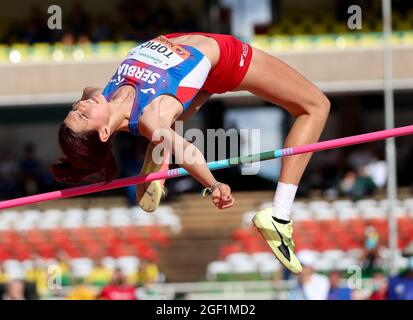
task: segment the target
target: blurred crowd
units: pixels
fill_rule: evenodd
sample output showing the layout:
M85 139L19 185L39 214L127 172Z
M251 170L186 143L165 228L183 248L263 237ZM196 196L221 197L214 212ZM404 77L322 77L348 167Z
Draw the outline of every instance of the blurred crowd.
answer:
M45 166L39 158L36 152L36 147L33 143L27 142L24 146L20 157L16 157L8 153L0 153L0 199L8 199L26 195L31 195L52 190L56 185L47 166Z
M41 257L35 256L29 261L30 265L22 275L11 275L6 272L4 267L0 261L0 300L50 299L95 300L93 299L114 300L135 300L145 298L151 293L151 285L164 281L163 275L160 271L159 266L153 261L142 259L136 271L127 273L122 268L118 267L110 268L102 263L102 259L98 258L95 259L93 268L85 277L74 276L69 259L64 252L59 252L55 261L51 264Z
M63 7L63 30L50 30L47 26L48 17L46 8L35 4L31 9L29 15L12 23L6 24L0 31L0 43L12 44L17 43L62 42L69 45L76 43L83 44L92 42L128 40L137 41L147 39L162 33L187 31L208 31L208 18L211 13L210 1L203 1L201 4L204 14L199 14L189 1L182 1L178 4L165 0L158 0L155 6L146 2L138 2L131 0L118 0L114 11L101 15L86 10L81 1L76 1L69 7ZM323 9L317 9L309 16L307 9L296 9L293 14L276 0L273 5L278 11L277 17L269 24L255 26L255 32L259 34L278 33L292 34L303 33L336 32L334 26L344 26L343 22L348 20L347 8L352 5L357 4L364 8L363 17L364 29L380 31L381 5L379 1L354 0L350 1L342 0L333 5L332 14L327 17L324 14L325 10L332 9L328 5ZM234 1L217 1L219 10L216 14L219 20L219 27L222 33L230 33L231 5ZM410 1L393 0L393 11L398 14L393 18L396 22L404 18L409 21L406 16L409 12L411 17L413 5ZM306 24L311 15L315 18L310 24ZM317 25L326 19L328 23ZM397 22L394 28L398 29ZM303 28L297 28L300 24ZM214 25L215 29L218 25Z
M395 276L389 276L380 269L370 270L371 273L367 278L365 272L366 268L372 268L368 265L363 265L363 272L358 273L356 270L349 277L349 274L334 270L330 272L326 275L317 273L314 268L316 261L315 255L309 251L302 251L297 254L303 266L303 271L298 277L297 285L289 293L288 298L292 300L413 300L413 242L404 255L409 258L409 263L406 269ZM367 264L369 258L365 256ZM367 279L369 284L365 285Z
M380 244L379 234L375 228L370 226L365 231L365 238L363 251L358 264L346 271L331 270L327 273L317 273L315 269L317 261L317 256L313 251L305 250L298 252L298 258L301 262L303 266L303 271L298 277L296 285L289 293L288 298L294 300L413 300L413 240L402 252L403 257L408 260L407 266L394 276L390 276L382 257L379 252L382 247Z
M145 2L139 2L128 0L123 0L118 2L117 10L106 15L102 16L91 15L83 6L81 1L75 1L69 11L63 8L63 30L50 30L47 25L48 16L46 9L37 5L33 6L29 16L23 21L16 21L0 34L0 43L21 43L54 42L62 42L69 45L75 43L83 44L92 42L128 40L137 41L149 38L161 33L187 31L201 31L202 27L200 24L202 19L193 11L193 7L185 2L177 8L175 4L164 0L154 10Z
M351 150L344 152L338 149L325 152L319 155L315 155L307 174L304 177L300 188L301 196L309 196L312 190L322 190L323 196L327 199L333 199L344 196L349 198L355 201L364 198L372 196L375 192L383 190L387 182L387 170L383 152L374 149L353 147ZM403 169L399 167L399 173Z
M156 299L158 294L152 285L166 281L156 262L142 259L136 271L128 274L120 267L109 268L103 264L100 258L95 258L93 269L84 277L75 277L72 272L70 262L64 251L58 253L54 264L49 264L42 257L34 256L30 262L31 264L22 276L8 275L3 266L0 262L0 300L53 299L84 300L123 300ZM402 254L409 259L407 268L395 276L388 276L386 272L378 266L376 261L372 264L373 258L369 255L379 247L367 243L371 235L366 238L366 251L362 259L361 272L355 270L351 273L335 270L322 274L315 271L317 257L312 251L302 250L297 254L303 266L303 271L298 277L293 288L288 291L288 299L293 300L413 300L413 242ZM59 279L54 271L50 271L59 269Z

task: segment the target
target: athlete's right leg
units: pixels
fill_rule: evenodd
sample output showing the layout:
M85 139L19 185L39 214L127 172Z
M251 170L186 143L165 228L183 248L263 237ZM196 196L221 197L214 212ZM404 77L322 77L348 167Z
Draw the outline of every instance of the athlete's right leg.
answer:
M148 183L136 185L136 197L139 205L145 212L153 212L159 207L162 196L165 192L164 186L165 180L159 180ZM169 152L164 151L163 160L162 164L158 164L153 158L153 154L154 145L150 143L146 151L144 164L140 173L141 175L159 171L168 170L169 166L169 160L170 156ZM198 93L189 107L178 119L177 121L185 121L195 114L210 97L210 93L204 91Z
M246 90L263 99L282 107L295 117L295 121L284 143L284 147L296 146L311 143L318 141L325 124L329 111L330 105L328 100L318 88L291 67L272 56L254 48L252 59L247 75L237 90ZM258 212L253 221L255 225L270 246L277 257L287 268L296 273L301 272L302 268L300 263L294 253L294 243L292 239L292 230L291 211L297 188L304 171L312 154L304 154L283 158L281 172L274 199L273 208L266 209Z
M288 147L317 142L323 129L329 113L330 103L323 93L313 84L291 67L274 57L253 47L253 54L251 63L248 71L243 81L237 90L246 90L263 99L279 106L287 110L291 115L295 117L295 121L284 143L284 147ZM300 180L312 154L303 154L284 158L283 157L280 181L289 184L298 185Z
M160 205L160 201L164 193L164 186L165 180L156 180L151 182L139 184L136 187L136 197L138 204L140 208L147 212L152 212L156 210ZM158 163L153 157L153 152L155 145L150 142L147 148L143 165L140 174L141 175L147 174L160 171L168 170L169 164L169 160L170 156L168 150L163 150L163 159L162 163Z

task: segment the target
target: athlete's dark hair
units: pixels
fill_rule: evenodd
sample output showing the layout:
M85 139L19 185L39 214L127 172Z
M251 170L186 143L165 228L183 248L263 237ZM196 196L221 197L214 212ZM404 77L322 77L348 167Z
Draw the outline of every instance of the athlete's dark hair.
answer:
M112 151L111 136L107 142L101 142L98 131L94 130L83 132L75 132L64 123L59 126L58 137L58 141L65 157L60 159L60 163L54 164L50 167L55 180L71 184L77 184L81 182L90 182L103 181L108 182L114 179L117 174L117 166Z

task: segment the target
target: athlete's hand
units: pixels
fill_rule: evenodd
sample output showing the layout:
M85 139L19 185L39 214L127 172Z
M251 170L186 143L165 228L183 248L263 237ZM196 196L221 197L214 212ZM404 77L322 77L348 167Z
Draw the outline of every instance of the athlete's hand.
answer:
M235 202L235 200L232 195L230 187L226 184L220 183L214 189L211 195L213 203L220 209L224 209L229 208L233 206Z

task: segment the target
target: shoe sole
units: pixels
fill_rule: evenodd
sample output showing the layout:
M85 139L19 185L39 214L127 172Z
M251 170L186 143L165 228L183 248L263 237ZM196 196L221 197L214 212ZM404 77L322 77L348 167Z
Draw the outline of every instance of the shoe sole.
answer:
M149 213L151 213L157 210L160 204L160 201L164 193L162 183L158 180L154 181L137 185L136 190L136 196L137 202L140 208ZM146 174L159 171L163 164L157 164L152 161L152 155L153 145L149 145L146 153L144 163L140 175Z
M151 213L157 210L160 204L161 199L163 194L163 189L159 181L153 181L153 182L142 184L137 187L136 191L136 195L139 207L145 211Z
M277 232L273 233L272 230L265 228L259 217L256 216L252 220L255 227L262 237L267 243L269 245L275 256L283 265L293 273L297 274L301 273L302 269L297 268L292 265L284 256L277 247L280 245L282 240L279 237ZM273 242L278 242L279 244L277 245Z

